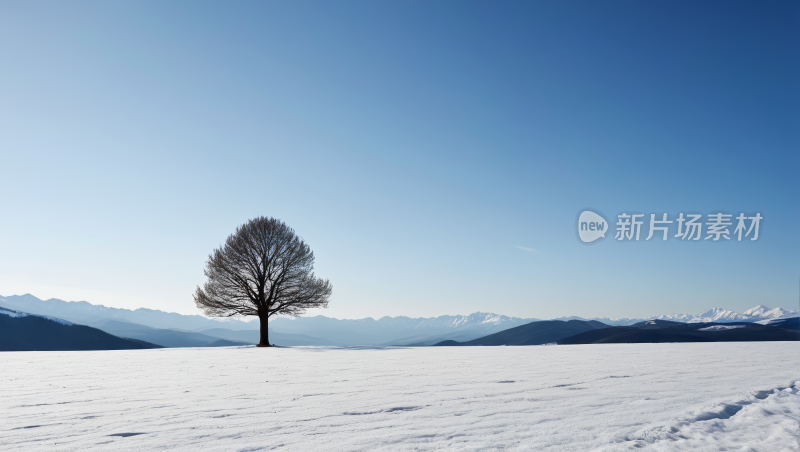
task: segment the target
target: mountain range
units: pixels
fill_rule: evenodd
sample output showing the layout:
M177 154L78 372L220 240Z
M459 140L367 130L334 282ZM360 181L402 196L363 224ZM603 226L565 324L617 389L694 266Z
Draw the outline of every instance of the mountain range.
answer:
M213 328L197 332L174 329L161 329L119 320L109 319L89 323L90 325L115 336L138 339L167 347L204 347L254 345L260 342L260 330L240 330L236 331L222 328ZM334 345L323 339L303 335L285 334L274 332L270 332L271 343L287 346L322 345Z
M98 322L94 322L90 325L115 336L145 341L170 348L179 347L206 347L251 345L251 343L242 341L234 341L227 339L195 332L181 331L169 329L159 329L133 323L110 319L106 319Z
M355 319L338 319L322 316L291 318L278 318L270 322L270 341L279 345L405 345L424 346L446 341L467 342L513 328L540 321L540 319L511 317L489 313L477 312L469 315L442 316L430 318L391 317ZM232 319L216 320L197 315L184 315L142 308L134 310L107 307L86 302L68 302L56 299L41 300L30 294L18 296L0 297L0 306L19 311L63 319L78 324L93 326L114 335L138 339L169 347L180 346L205 346L219 339L240 343L253 344L259 342L258 322L248 322ZM682 323L767 322L800 316L800 310L772 309L759 305L740 314L729 310L715 308L696 315L676 314L653 316L647 319L624 319L565 317L553 320L597 321L610 326L628 326L648 320L664 320Z
M470 315L442 316L433 318L385 317L375 320L371 318L353 320L347 319L342 320L323 316L292 318L278 318L270 322L270 341L279 345L405 345L414 344L429 345L446 339L469 340L509 328L538 320L533 318L526 319L479 312ZM68 302L56 299L41 300L30 294L0 297L0 306L25 312L56 317L80 324L95 326L119 332L122 325L105 322L111 320L153 328L205 334L213 330L213 335L226 339L254 343L258 342L258 323L233 320L214 320L199 316L190 316L147 309L130 310L94 305L87 302ZM151 332L162 338L168 335L177 336L173 333ZM153 335L145 335L140 328L141 336L157 342Z
M649 320L626 326L611 326L595 321L570 320L566 321L555 320L534 322L470 341L460 342L448 340L433 345L438 346L502 346L525 345L565 345L615 343L716 342L773 341L800 341L800 317L768 321L764 323L746 322L704 323L687 323L665 320Z
M55 299L42 300L30 294L0 297L0 306L33 314L52 316L80 324L108 319L112 319L130 322L157 328L177 328L187 330L215 328L219 327L234 330L251 329L258 328L258 322L245 322L234 319L216 320L197 315L186 315L142 308L134 310L115 308L92 304L84 301L71 302Z
M88 326L75 324L64 320L47 316L34 315L4 308L0 308L0 351L48 351L71 350L112 350L161 348L161 346L143 341L134 339L118 337Z
M716 308L708 310L696 315L677 314L653 316L645 320L668 320L686 323L732 322L753 322L776 319L796 317L800 316L800 310L788 310L781 308L776 308L772 309L762 305L751 308L740 314L733 311L720 308Z
M666 320L684 323L734 322L753 322L785 318L800 317L800 310L788 310L781 308L776 308L772 309L762 305L758 305L741 313L721 308L713 308L695 315L689 314L667 314L657 315L645 318L592 318L588 319L574 316L568 317L561 317L553 320L595 320L613 326L622 326L631 325L648 320Z
M797 319L793 318L775 325L765 325L753 322L743 322L703 323L699 322L687 323L663 320L650 320L627 326L612 326L605 328L591 330L557 340L558 345L626 343L727 342L763 341L795 341L800 340L800 332L797 328Z
M488 313L477 312L466 316L461 315L451 316L446 315L432 318L384 317L377 320L370 318L354 320L342 320L321 316L294 318L280 318L270 322L270 327L280 332L311 335L324 338L338 345L430 345L445 340L470 340L500 331L539 320L534 318L525 319Z

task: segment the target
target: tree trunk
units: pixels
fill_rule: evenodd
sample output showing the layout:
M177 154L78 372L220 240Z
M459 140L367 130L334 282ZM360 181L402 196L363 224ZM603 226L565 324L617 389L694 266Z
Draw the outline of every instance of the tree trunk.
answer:
M259 316L260 322L260 343L256 345L259 347L271 347L268 337L268 316Z

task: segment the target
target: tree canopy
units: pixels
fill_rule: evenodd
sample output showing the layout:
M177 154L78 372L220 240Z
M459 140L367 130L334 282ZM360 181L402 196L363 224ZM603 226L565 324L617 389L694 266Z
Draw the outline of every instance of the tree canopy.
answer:
M316 277L313 271L314 255L309 246L286 224L275 218L259 217L250 220L237 228L220 248L214 250L207 259L204 272L207 280L203 288L197 287L193 297L196 304L206 315L216 317L259 316L261 329L260 346L270 346L268 338L268 319L274 315L300 316L309 308L327 308L332 289L330 282Z

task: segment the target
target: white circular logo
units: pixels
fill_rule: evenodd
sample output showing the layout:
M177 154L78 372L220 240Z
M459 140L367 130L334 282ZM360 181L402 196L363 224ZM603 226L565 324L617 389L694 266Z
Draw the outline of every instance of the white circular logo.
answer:
M579 216L578 221L578 233L580 240L585 243L589 243L605 237L605 235L608 230L608 224L605 219L596 213L585 209Z

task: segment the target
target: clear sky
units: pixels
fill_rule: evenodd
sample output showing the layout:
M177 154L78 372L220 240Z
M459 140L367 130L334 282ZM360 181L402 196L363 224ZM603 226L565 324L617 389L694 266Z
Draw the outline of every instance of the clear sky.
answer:
M682 1L114 1L1 1L0 9L0 296L24 293L133 309L143 307L198 315L190 294L203 280L204 260L238 225L255 216L274 216L292 226L315 250L317 275L330 279L335 291L325 315L342 318L463 314L479 311L545 319L564 315L634 317L721 307L741 311L758 304L797 309L800 241L800 10L796 2ZM611 236L589 247L576 239L576 217L588 206L615 222L618 212L668 213L671 220L680 212L759 212L764 217L758 241L643 241L619 244Z

